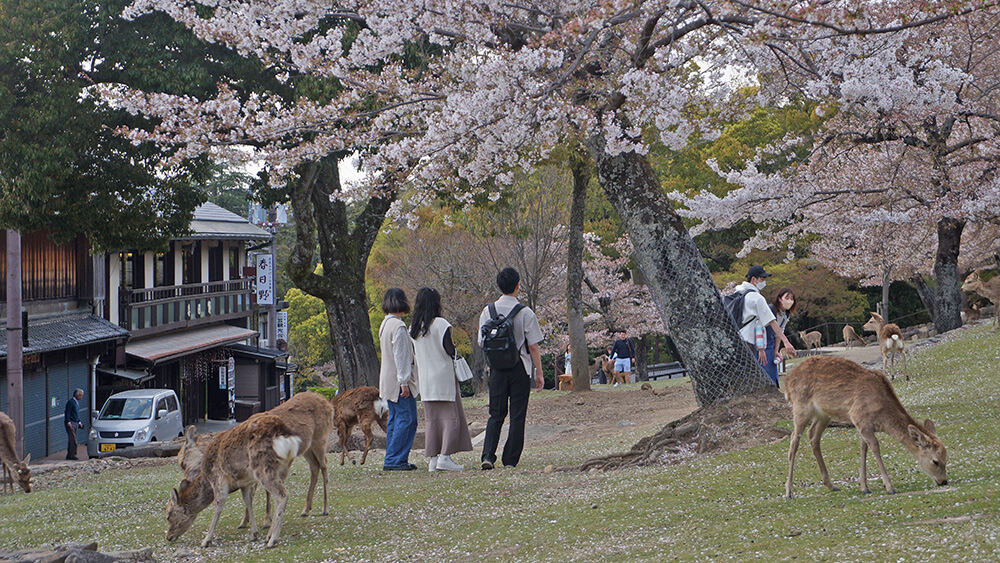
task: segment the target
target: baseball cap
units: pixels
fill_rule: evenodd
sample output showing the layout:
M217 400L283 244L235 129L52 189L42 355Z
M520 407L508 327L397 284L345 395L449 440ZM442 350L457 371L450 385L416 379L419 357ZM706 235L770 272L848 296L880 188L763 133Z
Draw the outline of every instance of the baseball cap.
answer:
M773 274L767 273L762 266L758 265L754 265L749 268L747 275L747 279L754 277L760 277L764 278L769 277Z

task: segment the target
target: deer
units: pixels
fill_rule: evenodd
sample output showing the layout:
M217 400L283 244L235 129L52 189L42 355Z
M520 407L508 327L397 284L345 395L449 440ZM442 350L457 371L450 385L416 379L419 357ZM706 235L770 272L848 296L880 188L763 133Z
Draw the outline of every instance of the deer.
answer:
M822 334L817 331L805 332L799 331L797 334L806 346L807 350L811 353L813 348L817 349L821 347Z
M625 372L616 371L614 368L615 364L614 360L610 360L607 356L602 355L602 369L604 370L608 383L620 383L625 384L629 383L627 378Z
M861 347L865 347L867 343L854 329L851 325L845 325L843 332L843 336L846 348L851 348L852 344L859 343Z
M939 486L948 484L946 472L947 454L945 446L937 436L935 424L928 418L920 425L906 410L897 397L891 384L882 372L865 368L845 358L817 356L805 359L786 376L784 391L786 398L792 405L794 427L788 454L789 466L785 489L785 497L791 499L795 457L804 428L811 423L808 438L821 473L823 483L832 491L838 491L831 481L821 453L820 442L822 434L832 419L850 420L860 433L860 483L862 494L870 494L867 478L867 450L871 448L880 470L883 483L888 494L896 493L885 467L875 432L884 432L894 437L915 457L920 467Z
M965 324L971 323L979 320L980 316L980 311L977 304L974 304L970 307L963 308L961 312L961 317L964 325Z
M326 457L327 442L333 427L333 407L323 396L313 392L302 392L267 412L280 417L301 440L297 455L306 459L310 466L310 484L308 490L306 504L300 516L305 517L311 512L313 498L318 478L318 473L322 472L323 480L323 508L322 515L328 515L328 479ZM199 470L204 449L208 442L201 435L186 440L178 454L178 462L185 477L189 479ZM271 498L267 495L265 520L262 527L269 527L271 520ZM245 528L249 522L249 512L253 508L249 506L238 528Z
M1000 293L1000 276L995 277L984 283L980 276L980 271L976 270L967 277L960 289L965 292L975 292L991 302L994 306L994 312L992 322L993 330L1000 329Z
M879 343L883 366L883 372L890 373L890 378L894 381L895 371L895 358L897 354L902 358L905 381L909 380L906 364L905 346L899 326L893 323L886 323L881 315L872 311L870 320L863 325L863 330L875 332ZM892 372L887 367L887 363Z
M341 458L340 465L344 465L345 457L355 463L348 450L348 441L355 425L360 427L366 438L365 448L359 464L364 464L374 438L371 428L373 422L377 423L385 432L388 416L388 407L387 402L379 397L379 389L371 386L361 386L335 395L330 401L335 411L333 419L337 431L341 449Z
M257 414L236 426L220 433L205 447L197 471L190 467L192 478L185 477L177 488L172 489L167 509L168 528L166 538L172 543L190 528L198 514L214 502L214 515L202 544L202 548L211 545L215 529L229 493L238 490L242 492L246 510L245 517L249 517L252 539L256 540L258 533L252 510L252 498L258 482L276 501L275 513L265 547L273 547L279 536L288 495L285 485L292 462L296 456L302 441L278 416L267 412ZM197 434L192 425L186 433L186 445L197 442Z
M18 459L15 447L16 441L16 430L13 420L6 414L0 411L0 462L3 466L4 482L4 493L9 487L12 494L14 490L14 480L16 475L17 483L25 493L31 493L30 469L28 465L32 454L28 453L22 461Z

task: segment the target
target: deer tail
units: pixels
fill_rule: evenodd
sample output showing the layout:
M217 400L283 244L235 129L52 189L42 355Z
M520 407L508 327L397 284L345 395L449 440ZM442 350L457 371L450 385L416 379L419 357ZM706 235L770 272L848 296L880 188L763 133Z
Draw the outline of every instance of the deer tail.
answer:
M294 436L276 436L273 440L273 448L278 457L289 464L297 455L301 442L301 438Z
M378 417L380 417L388 411L388 404L387 400L383 398L379 398L373 402L373 407Z

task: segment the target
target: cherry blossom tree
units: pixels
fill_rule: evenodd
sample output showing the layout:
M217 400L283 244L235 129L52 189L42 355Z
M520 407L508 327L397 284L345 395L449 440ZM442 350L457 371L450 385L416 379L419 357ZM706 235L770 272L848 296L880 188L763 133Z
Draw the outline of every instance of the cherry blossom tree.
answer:
M996 171L1000 156L1000 57L996 57L997 9L992 8L872 42L853 37L839 39L851 45L851 56L827 67L802 68L790 75L804 95L829 98L826 111L834 112L820 136L799 140L812 151L807 161L774 174L761 173L757 166L785 159L784 146L740 171L723 172L730 181L744 186L721 198L702 193L688 201L691 215L705 219L701 228L714 228L730 222L733 216L750 216L769 225L747 247L781 245L803 233L819 234L823 241L813 249L833 269L883 285L883 303L887 303L887 284L896 279L910 280L919 290L939 332L961 326L960 259L966 228L975 225L978 240L969 249L996 242L982 226L1000 218L1000 185ZM975 250L969 262L987 262L992 253ZM929 285L924 278L933 273L934 283Z
M132 131L133 138L181 146L178 159L244 144L253 145L278 184L303 174L302 165L364 147L366 168L374 174L404 174L415 184L439 187L451 178L459 201L471 201L491 179L508 183L515 168L529 169L569 136L582 140L595 162L598 180L623 220L661 316L703 318L710 325L674 334L703 403L768 385L724 313L718 293L682 221L664 195L646 158L642 130L653 130L667 147L681 148L692 134L712 137L716 122L743 110L731 97L733 89L762 79L761 98L786 95L790 77L802 69L821 69L807 85L812 91L845 91L840 75L865 76L870 63L860 56L921 26L959 17L977 9L979 2L954 0L936 5L917 1L810 3L763 1L612 0L503 2L354 0L336 3L297 0L136 0L126 13L129 18L160 9L191 28L203 40L225 44L243 56L260 60L294 95L248 90L231 81L221 81L218 95L208 100L110 87L104 93L122 107L160 119L155 132ZM886 76L898 75L906 60L878 59ZM326 193L337 198L369 197L369 189Z

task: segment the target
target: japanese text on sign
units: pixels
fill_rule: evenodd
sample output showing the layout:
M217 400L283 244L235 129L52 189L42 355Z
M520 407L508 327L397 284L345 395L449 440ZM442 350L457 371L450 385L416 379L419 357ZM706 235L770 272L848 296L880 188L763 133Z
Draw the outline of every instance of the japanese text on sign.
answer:
M270 254L257 254L256 282L256 287L257 303L260 305L274 305L274 297L273 266Z

